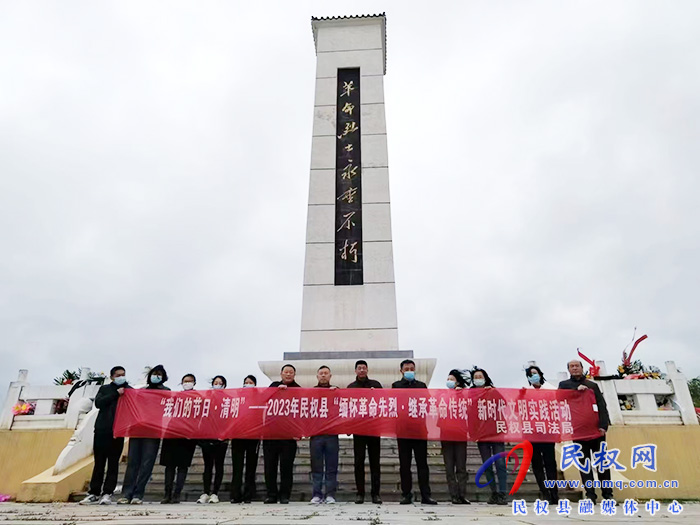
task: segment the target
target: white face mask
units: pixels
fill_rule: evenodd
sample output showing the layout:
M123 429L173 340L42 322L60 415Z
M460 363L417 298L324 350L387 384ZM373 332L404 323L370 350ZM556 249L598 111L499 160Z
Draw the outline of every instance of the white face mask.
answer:
M474 385L478 387L482 387L484 386L486 382L485 379L481 379L477 378L473 380Z
M222 384L216 384L211 386L213 387L211 388L216 389L223 389L224 387L224 385Z
M242 386L247 387L254 387L257 385L253 384L251 384L247 383Z
M195 385L193 382L185 382L183 383L182 384L183 390L188 391L193 389Z

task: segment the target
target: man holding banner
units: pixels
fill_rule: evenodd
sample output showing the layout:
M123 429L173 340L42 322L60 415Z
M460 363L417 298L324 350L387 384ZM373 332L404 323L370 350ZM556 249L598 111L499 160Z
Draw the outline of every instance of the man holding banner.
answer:
M290 499L293 481L293 469L297 448L297 443L295 439L281 439L277 440L263 440L265 482L267 490L267 497L263 503L270 504L277 503L278 499L280 504L288 504ZM281 370L281 381L272 382L270 387L282 390L289 388L301 388L295 381L296 368L290 364L285 364ZM278 491L277 478L278 464L280 473L280 483Z
M413 499L412 488L411 458L415 455L422 504L434 505L438 503L431 496L431 490L429 484L429 469L427 461L427 430L425 439L409 439L397 438L400 467L400 474L402 495L400 504L411 504ZM415 363L409 359L402 361L400 367L403 377L402 379L393 383L391 388L414 388L427 389L427 385L415 379Z

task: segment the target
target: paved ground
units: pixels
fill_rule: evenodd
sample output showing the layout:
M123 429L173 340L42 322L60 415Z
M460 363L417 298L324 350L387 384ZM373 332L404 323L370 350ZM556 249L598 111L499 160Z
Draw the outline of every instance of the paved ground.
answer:
M463 524L467 522L478 522L489 525L519 523L524 525L542 523L571 525L575 522L600 523L639 523L661 521L664 525L700 523L700 503L683 503L683 510L680 515L673 515L667 511L667 503L661 503L661 510L652 518L644 509L644 505L640 503L640 512L633 516L625 516L619 507L615 516L601 516L599 506L595 510L595 516L578 516L576 507L569 518L554 515L544 516L535 516L530 503L527 516L513 516L512 507L497 507L484 504L474 504L470 506L453 506L449 504L441 504L435 507L412 505L385 504L381 506L342 503L331 506L312 506L308 504L294 503L287 505L264 505L260 503L245 505L233 505L226 503L215 505L180 504L174 505L146 504L140 507L112 506L80 506L72 503L32 504L0 503L0 523L15 524L48 523L65 525L115 523L122 525L166 524L170 525L181 524L196 525L237 524L273 525L277 524L342 525L421 524L434 521L446 524Z

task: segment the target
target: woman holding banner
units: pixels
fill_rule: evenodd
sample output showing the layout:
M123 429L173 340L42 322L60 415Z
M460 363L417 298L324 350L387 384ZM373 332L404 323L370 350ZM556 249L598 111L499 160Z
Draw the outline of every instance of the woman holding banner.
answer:
M466 485L468 480L467 465L467 441L441 441L443 458L445 463L446 475L452 504L470 504L470 501L466 499ZM447 377L446 386L450 389L460 390L468 387L467 382L458 370L452 369Z
M260 439L231 439L232 460L233 468L231 490L231 503L250 503L255 496L256 490L255 480L259 453L260 443ZM243 387L257 387L257 378L252 375L245 376ZM243 474L245 464L245 481L243 484Z
M146 486L151 476L160 445L160 438L130 438L129 445L128 462L123 485L123 497L118 500L117 504L142 504ZM146 379L147 383L146 390L171 390L163 384L169 379L163 365L158 365L149 370Z
M163 504L179 504L181 493L184 487L188 470L191 465L197 442L196 440L181 438L174 439L164 439L162 446L160 460L160 465L165 466L165 490L164 499L160 502ZM193 390L197 380L193 374L186 374L181 381L183 391L189 391Z
M219 502L218 493L222 483L223 479L225 458L228 447L228 440L201 440L199 444L202 450L204 465L203 482L204 492L196 502L202 504L210 503L214 504ZM213 389L217 390L226 388L227 382L224 376L218 375L213 378L211 385ZM212 483L212 475L213 477L213 486Z
M494 478L493 465L489 465L485 472L492 493L488 501L489 504L506 505L507 475L505 460L500 456L495 462L498 481L498 490L493 482ZM478 441L477 443L482 461L486 462L490 458L505 451L504 443L500 442L494 442ZM471 372L472 384L472 388L484 388L489 389L494 387L493 383L487 372L483 369L475 367Z
M555 454L555 444L543 442L532 442L533 449L532 464L532 470L537 482L540 492L539 496L542 500L547 499L551 505L558 505L558 490L555 484L550 490L545 485L544 480L557 480L557 468ZM525 370L529 387L538 390L556 390L556 387L547 382L541 369L538 366L532 365Z

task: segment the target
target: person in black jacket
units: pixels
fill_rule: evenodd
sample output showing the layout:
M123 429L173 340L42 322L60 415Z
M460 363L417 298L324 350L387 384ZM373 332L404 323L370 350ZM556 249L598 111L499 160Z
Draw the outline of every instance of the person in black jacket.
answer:
M231 496L231 503L251 503L256 494L256 472L257 468L260 444L260 439L231 439L232 463L233 469L232 473ZM249 375L245 377L243 387L257 387L257 380L254 375ZM245 481L243 484L243 474L245 464Z
M124 367L116 366L111 369L110 374L111 383L100 387L95 399L95 406L99 411L95 424L94 433L94 465L88 495L79 504L112 504L111 497L117 483L119 462L124 446L124 438L114 438L113 433L113 427L118 400L126 388L131 388L127 383ZM107 474L105 479L105 465L107 465Z
M470 504L470 501L466 499L467 483L468 479L467 464L467 455L468 441L449 441L441 440L441 449L444 461L446 474L452 504ZM453 368L447 377L446 386L450 389L460 390L468 388L467 382L459 370Z
M263 440L265 482L267 490L267 496L264 503L269 504L277 503L278 497L281 504L288 504L291 494L293 479L294 462L297 449L297 443L295 439L281 440ZM294 387L301 387L295 381L296 368L290 364L285 364L281 370L281 380L271 383L270 387L277 388L282 390ZM279 491L277 484L277 475L278 465L280 473L280 480Z
M360 504L364 503L365 495L365 450L367 450L369 459L371 482L371 496L373 504L381 504L380 491L381 480L380 475L380 460L381 438L377 436L366 436L353 434L354 458L354 473L357 492L355 503ZM348 385L347 388L383 388L380 382L368 378L368 366L366 360L358 360L355 364L356 380Z
M421 503L433 505L438 504L431 496L431 490L429 484L429 469L427 461L427 439L413 439L397 438L400 466L400 475L402 496L399 504L411 504L413 500L412 486L411 459L414 455L417 468L419 486L421 494ZM391 388L414 388L427 389L427 385L415 379L415 363L409 358L400 363L400 369L403 375L402 379L393 383Z
M596 383L585 378L581 360L573 360L568 363L568 370L570 374L570 378L559 383L559 389L566 389L584 391L590 388L594 392L598 412L600 436L594 439L586 440L574 440L574 442L581 445L581 450L584 455L580 462L585 463L588 459L592 465L592 454L600 450L601 444L605 441L606 433L610 423L606 403L602 393ZM595 504L597 499L594 487L586 487L586 482L593 481L593 471L591 467L588 473L581 472L580 476L588 498ZM598 479L602 481L611 481L611 472L609 468L603 471L598 470ZM603 499L613 499L613 492L611 487L601 489Z
M160 458L160 465L165 467L164 499L160 502L163 504L179 504L186 479L188 471L191 465L196 447L197 441L184 438L170 438L168 439L163 439ZM193 374L185 374L181 380L181 384L184 391L189 391L193 390L197 380Z
M130 438L129 445L128 463L123 485L123 497L118 500L117 504L142 504L146 486L151 476L154 465L157 458L160 442L160 438ZM163 365L157 365L148 372L146 390L171 390L163 384L169 379Z

